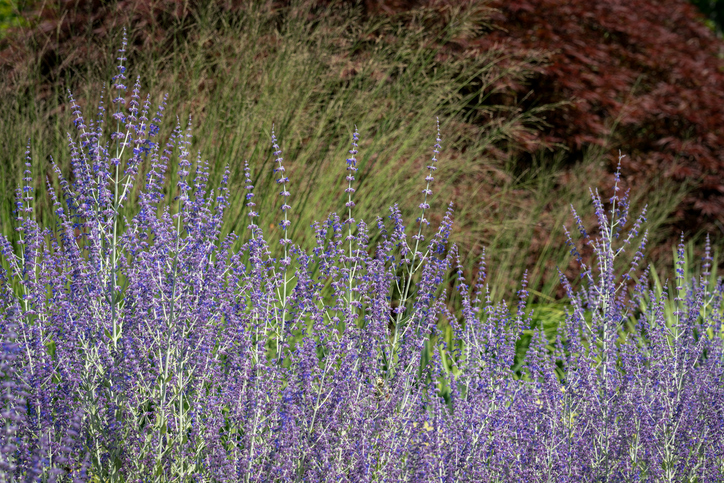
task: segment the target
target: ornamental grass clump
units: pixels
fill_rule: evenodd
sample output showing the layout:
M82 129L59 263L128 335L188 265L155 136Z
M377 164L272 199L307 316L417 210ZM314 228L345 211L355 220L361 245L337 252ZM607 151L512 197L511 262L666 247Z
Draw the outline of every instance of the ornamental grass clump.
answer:
M703 276L689 280L678 264L672 312L666 286L649 289L646 268L630 297L626 288L643 256L645 233L630 269L618 277L613 261L637 236L645 217L643 212L619 248L613 248L628 220L628 194L619 198L617 175L609 220L599 193L592 193L601 235L591 240L574 210L579 230L598 258L597 274L581 260L586 287L576 294L561 273L572 307L551 335L526 316L527 276L523 279L516 313L490 299L484 253L474 288L464 281L458 249L446 243L452 227L452 205L434 235L426 235L428 203L442 141L439 126L418 219L410 239L397 205L373 224L383 241L369 247L370 226L353 218L358 133L355 128L347 164L346 220L334 213L312 227L317 246L307 251L287 237L295 185L286 175L276 133L271 133L281 198L281 248L269 247L255 208L251 168L244 164L249 222L245 233L220 238L222 219L229 202L228 173L216 191L208 188L208 163L190 162L191 120L164 139L159 130L165 103L154 110L136 82L126 106L123 43L109 122L102 102L94 119L87 120L69 93L77 134L67 138L72 155L70 180L54 165L62 189L57 194L48 183L57 221L56 227L39 227L34 218L30 177L17 194L18 248L0 236L4 268L0 274L2 413L0 464L2 481L392 481L559 481L720 481L724 476L724 377L722 343L722 280L712 276L708 241ZM460 317L448 305L444 282L453 270L462 303ZM171 168L177 170L173 209L161 201L170 193L163 181ZM137 202L137 214L129 220L119 218L120 207ZM516 364L521 338L532 330L532 341ZM138 200L132 199L134 183L144 183ZM141 164L151 165L144 180L139 175ZM242 249L231 250L238 237Z

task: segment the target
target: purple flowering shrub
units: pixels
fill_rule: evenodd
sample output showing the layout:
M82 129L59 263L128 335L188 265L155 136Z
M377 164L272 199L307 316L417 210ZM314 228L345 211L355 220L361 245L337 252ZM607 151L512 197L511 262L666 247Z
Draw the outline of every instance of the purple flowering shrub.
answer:
M576 294L562 274L572 307L553 335L531 325L524 277L515 316L504 302L493 307L486 284L485 256L474 288L464 282L457 249L446 242L452 226L452 207L430 240L422 233L441 139L439 128L417 228L409 239L398 207L391 207L389 219L375 221L383 241L376 247L368 246L370 226L352 219L358 133L354 133L347 168L347 219L334 214L313 226L317 246L307 252L287 238L289 187L275 133L271 136L283 202L282 255L276 259L256 222L249 165L245 166L250 224L241 250L231 250L237 235L220 238L222 218L228 203L228 169L221 188L209 191L207 164L189 161L191 129L178 126L165 143L158 139L164 104L151 116L150 100L141 103L139 80L125 109L123 55L109 127L102 103L95 119L87 122L71 96L78 138L70 136L72 183L54 166L63 192L50 190L58 226L41 228L34 220L29 177L17 195L18 229L23 236L17 252L2 235L1 309L0 481L550 481L719 481L724 479L724 377L722 345L722 280L710 289L708 238L703 277L685 286L683 269L677 271L673 314L666 312L666 290L649 290L646 269L629 297L625 285L641 260L646 234L630 269L617 278L613 260L638 235L645 209L619 249L612 248L628 219L628 195L619 198L615 184L609 221L598 192L592 195L602 235L591 240L574 210L578 229L597 254L598 270L582 265L586 287ZM151 164L132 220L119 220L118 209L128 203L142 163ZM463 302L459 316L447 306L443 283L452 270ZM177 199L164 203L164 177L173 164L178 168ZM514 370L517 343L531 327L534 333L522 363ZM440 323L452 326L453 340L440 336Z

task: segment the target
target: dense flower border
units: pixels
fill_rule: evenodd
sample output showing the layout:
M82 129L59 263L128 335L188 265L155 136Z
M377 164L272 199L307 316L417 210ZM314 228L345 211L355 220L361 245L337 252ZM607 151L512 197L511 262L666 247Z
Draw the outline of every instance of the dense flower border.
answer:
M441 140L439 126L416 233L408 239L399 208L392 206L388 221L376 219L383 241L376 247L368 247L368 224L352 219L358 133L354 133L347 165L347 219L334 214L313 226L317 245L309 254L287 238L289 183L275 134L272 139L283 200L283 256L275 259L255 218L250 168L246 165L249 214L248 239L238 252L230 249L237 236L219 237L223 214L228 204L226 177L217 192L207 190L207 165L197 161L194 179L189 154L191 129L178 126L165 144L157 140L165 103L150 121L150 98L141 105L139 80L125 109L123 41L109 143L104 141L105 109L101 103L96 120L86 122L71 95L78 138L69 137L74 182L67 182L54 164L63 192L59 195L48 185L59 224L53 230L34 222L30 170L16 200L21 244L17 253L3 235L0 307L2 311L0 481L448 481L700 481L724 480L724 367L722 363L721 278L710 292L708 239L703 277L684 287L684 270L677 270L674 311L668 314L666 295L648 289L646 268L630 299L623 288L641 260L646 234L630 269L617 279L613 262L623 248L612 248L628 218L628 194L619 198L616 177L609 221L598 193L591 193L602 235L591 241L574 209L578 229L598 255L598 274L583 264L587 287L577 294L560 274L573 305L551 338L537 326L521 368L513 370L516 346L532 320L524 317L527 295L524 277L515 317L504 303L493 307L486 295L484 253L474 294L463 279L457 249L446 242L452 226L452 206L429 241L422 232ZM136 215L121 232L118 210L128 199L142 163L151 163ZM447 273L457 269L463 316L451 313L438 290ZM163 180L174 155L178 169L176 209L172 212L163 201ZM645 219L645 209L622 244L629 246ZM451 341L437 329L441 321L453 327ZM644 307L634 323L630 315Z

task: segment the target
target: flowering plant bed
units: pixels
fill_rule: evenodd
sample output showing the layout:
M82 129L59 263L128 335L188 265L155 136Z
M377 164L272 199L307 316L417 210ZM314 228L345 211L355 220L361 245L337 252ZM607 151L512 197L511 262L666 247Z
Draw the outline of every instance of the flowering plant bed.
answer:
M617 242L628 219L629 195L619 196L617 175L608 218L599 192L591 193L602 236L591 240L575 210L573 216L586 243L593 246L598 259L597 270L582 264L585 287L576 294L562 274L571 307L548 334L526 314L527 278L523 279L515 315L503 304L492 305L487 289L484 253L474 287L464 281L457 248L446 243L452 227L452 205L434 235L426 234L428 203L441 145L439 126L418 219L410 237L397 207L371 224L353 218L358 131L353 132L347 167L347 212L312 225L316 246L308 252L287 237L292 190L274 130L271 137L282 200L281 248L270 247L256 218L251 167L245 164L249 224L245 233L221 238L221 219L230 201L226 183L209 191L207 163L190 161L191 121L163 140L158 129L165 108L142 100L140 81L136 81L126 108L123 42L110 121L102 103L94 120L87 120L71 95L77 136L69 136L73 172L68 180L54 164L62 190L58 194L49 186L58 225L42 227L34 219L31 178L17 192L19 247L0 236L4 268L0 275L2 415L0 462L3 481L571 481L717 481L724 478L724 382L721 309L722 281L711 274L708 241L703 274L698 280L685 277L682 239L672 302L667 299L668 286L649 289L646 268L630 295L625 287L644 255L645 233L631 267L619 277L614 259L639 236L645 209L623 241ZM458 274L455 287L462 299L460 317L448 307L442 284L450 270ZM118 215L138 183L143 183L136 216L127 221ZM175 209L162 208L161 200L175 190ZM371 230L379 231L382 242L373 248L368 242ZM175 168L177 184L169 190L164 177ZM522 359L515 357L525 337L527 348ZM151 165L145 179L137 174L144 163ZM230 249L239 236L245 241L239 251ZM579 255L570 234L571 252Z

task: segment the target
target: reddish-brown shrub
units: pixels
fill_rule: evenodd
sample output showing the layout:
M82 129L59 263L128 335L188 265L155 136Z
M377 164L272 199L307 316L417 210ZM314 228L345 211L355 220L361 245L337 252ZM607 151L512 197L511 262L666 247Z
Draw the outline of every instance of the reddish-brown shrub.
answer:
M574 103L546 117L552 128L543 136L546 141L562 142L570 148L570 160L577 160L586 145L602 145L613 158L619 148L629 156L623 164L623 172L630 183L657 172L681 182L690 181L697 189L679 208L671 228L691 232L706 229L721 236L724 232L721 222L724 211L724 64L724 45L702 22L703 16L685 0L601 0L594 2L583 0L495 0L490 4L500 10L495 19L501 30L494 30L486 38L487 44L502 43L514 49L540 48L554 52L551 64L544 68L545 72L530 85L518 89L519 94L534 89L528 104L573 99Z

